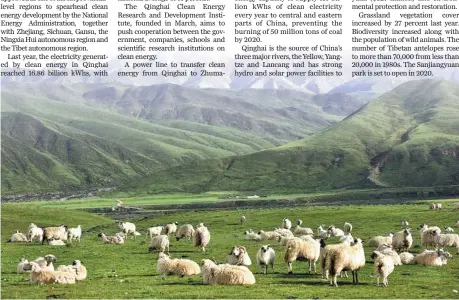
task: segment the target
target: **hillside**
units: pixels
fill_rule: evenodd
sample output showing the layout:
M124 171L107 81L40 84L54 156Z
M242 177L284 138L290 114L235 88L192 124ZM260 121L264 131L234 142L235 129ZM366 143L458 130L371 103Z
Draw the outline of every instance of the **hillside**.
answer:
M397 187L459 184L459 85L453 82L440 80L417 80L405 83L368 104L339 123L323 131L298 141L252 154L189 164L158 173L144 181L128 188L128 190L151 192L179 191L198 192L212 190L283 191L324 190L339 188L353 188L380 185Z

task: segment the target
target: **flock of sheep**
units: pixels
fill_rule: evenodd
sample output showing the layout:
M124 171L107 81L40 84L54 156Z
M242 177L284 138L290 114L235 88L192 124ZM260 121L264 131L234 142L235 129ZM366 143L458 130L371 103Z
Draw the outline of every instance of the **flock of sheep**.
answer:
M347 271L352 271L353 283L359 283L358 272L366 264L363 241L352 236L353 226L349 222L344 223L343 230L332 225L325 229L323 225L317 228L315 238L313 229L303 226L303 220L297 220L297 225L292 228L292 222L284 217L280 227L270 231L261 230L257 233L250 229L244 232L246 240L261 241L272 240L278 242L281 247L285 247L284 259L289 273L293 272L292 265L294 261L307 261L309 265L309 272L316 271L316 263L320 262L322 277L330 281L330 285L338 286L337 277L348 277ZM169 253L169 236L175 236L177 241L183 238L193 241L194 246L205 252L211 238L210 230L201 222L195 229L192 224L184 224L180 226L176 222L165 225L148 228L145 235L151 239L148 248L149 252L159 250L156 266L157 273L163 276L172 275L189 276L202 274L203 283L213 285L246 285L255 284L255 277L248 267L253 263L245 246L233 246L224 263L217 263L214 258L201 260L200 264L188 259L170 258ZM397 266L405 264L421 264L427 266L441 266L447 264L447 260L453 256L442 247L455 247L459 255L459 235L454 233L454 229L446 226L444 234L439 227L423 224L418 227L420 234L420 245L427 249L416 255L410 253L414 240L407 220L401 221L402 230L383 236L372 237L365 243L370 247L376 247L371 256L374 261L374 273L377 279L377 285L387 286L389 276ZM23 258L16 269L18 273L30 272L30 282L41 284L72 284L87 277L86 269L77 259L69 266L59 266L55 271L52 263L56 261L55 255L47 255L30 262ZM8 242L34 241L47 242L51 245L63 245L74 240L81 241L82 229L79 224L75 229L64 226L40 228L31 223L26 234L15 232ZM129 235L134 239L141 234L137 230L135 224L130 222L119 222L117 227L121 230L113 236L107 236L102 232L98 235L105 244L124 244ZM276 256L274 248L269 245L261 245L256 254L256 263L265 275L271 267L273 274ZM331 237L339 237L339 243L326 245L326 241ZM435 204L429 209L441 209L441 205ZM240 219L241 225L247 221L243 215ZM455 227L459 227L458 220Z

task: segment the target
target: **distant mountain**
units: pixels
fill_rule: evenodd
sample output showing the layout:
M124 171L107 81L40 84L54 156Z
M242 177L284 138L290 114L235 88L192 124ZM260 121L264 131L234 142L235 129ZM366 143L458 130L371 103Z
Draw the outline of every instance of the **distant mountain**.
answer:
M459 184L459 84L450 81L426 79L407 82L366 105L337 124L304 139L275 148L241 156L192 163L156 173L143 181L130 186L127 190L154 192L199 192L213 190L271 191L282 192L325 190L340 188L357 188L377 186L404 187L430 186Z

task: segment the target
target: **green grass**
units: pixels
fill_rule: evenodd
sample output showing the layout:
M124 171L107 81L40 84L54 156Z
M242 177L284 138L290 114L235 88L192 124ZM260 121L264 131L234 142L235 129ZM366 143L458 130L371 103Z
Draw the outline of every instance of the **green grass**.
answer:
M306 263L296 261L293 266L294 275L287 275L287 268L283 260L283 251L274 241L258 242L243 240L243 232L249 228L268 230L279 226L282 218L287 217L294 221L300 217L307 226L315 228L320 224L341 226L346 221L353 223L355 236L366 240L372 236L400 230L400 220L408 219L414 231L414 245L419 244L419 234L415 227L424 222L440 226L454 226L458 216L451 201L442 201L444 205L443 211L429 211L424 203L411 205L315 207L304 208L221 211L191 211L134 221L142 234L147 227L175 221L196 225L203 220L211 231L211 240L206 253L198 252L189 241L171 239L171 256L176 257L186 256L197 262L204 258L215 257L217 261L222 262L233 245L245 245L254 264L255 254L260 245L271 243L276 251L275 274L262 275L256 265L249 266L255 275L257 282L254 286L203 286L200 276L180 278L171 276L164 280L156 274L156 253L147 253L148 242L143 235L135 241L129 240L123 245L103 245L97 236L101 229L109 235L118 231L114 222L99 216L63 208L67 203L55 208L15 204L2 204L2 298L43 298L53 295L60 298L234 298L238 299L257 298L339 298L459 298L453 291L457 286L459 261L455 258L442 267L400 266L389 276L389 288L376 287L370 257L372 249L366 247L367 264L360 272L361 285L351 285L351 279L338 279L339 288L328 287L327 282L321 280L320 274L306 274ZM87 266L89 276L86 280L70 286L30 286L26 280L28 275L15 273L17 263L22 256L32 259L50 253L56 254L59 264L69 264L75 259L79 259ZM72 227L80 224L89 231L83 233L82 241L69 247L56 247L34 244L9 244L4 242L16 228L24 232L30 222L43 225L64 223ZM246 225L239 224L239 218L242 214L247 217ZM415 247L411 250L416 253L423 249ZM448 249L452 254L456 249Z

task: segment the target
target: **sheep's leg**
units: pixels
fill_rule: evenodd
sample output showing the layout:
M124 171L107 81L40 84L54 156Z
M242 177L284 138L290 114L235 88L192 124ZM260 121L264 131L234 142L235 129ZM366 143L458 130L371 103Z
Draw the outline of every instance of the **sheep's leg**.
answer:
M288 273L291 274L293 273L292 268L292 262L288 262Z
M263 267L263 273L266 274L267 274L268 265L267 267L266 263Z
M380 277L378 273L376 280L377 278L377 286L381 285L380 284Z
M311 273L312 267L312 262L313 261L309 260L309 270L308 268L309 273Z
M274 273L274 264L271 264L272 268L272 273ZM458 249L458 251L459 251L459 250Z
M333 276L334 286L337 287L338 287L337 281L338 273L337 273Z
M316 262L313 262L314 270L315 275L317 272L316 266Z
M353 279L352 277L353 283L354 285L356 282L355 271L352 271L352 275Z
M356 269L355 274L356 280L356 284L360 283L359 282L358 276L358 272Z

